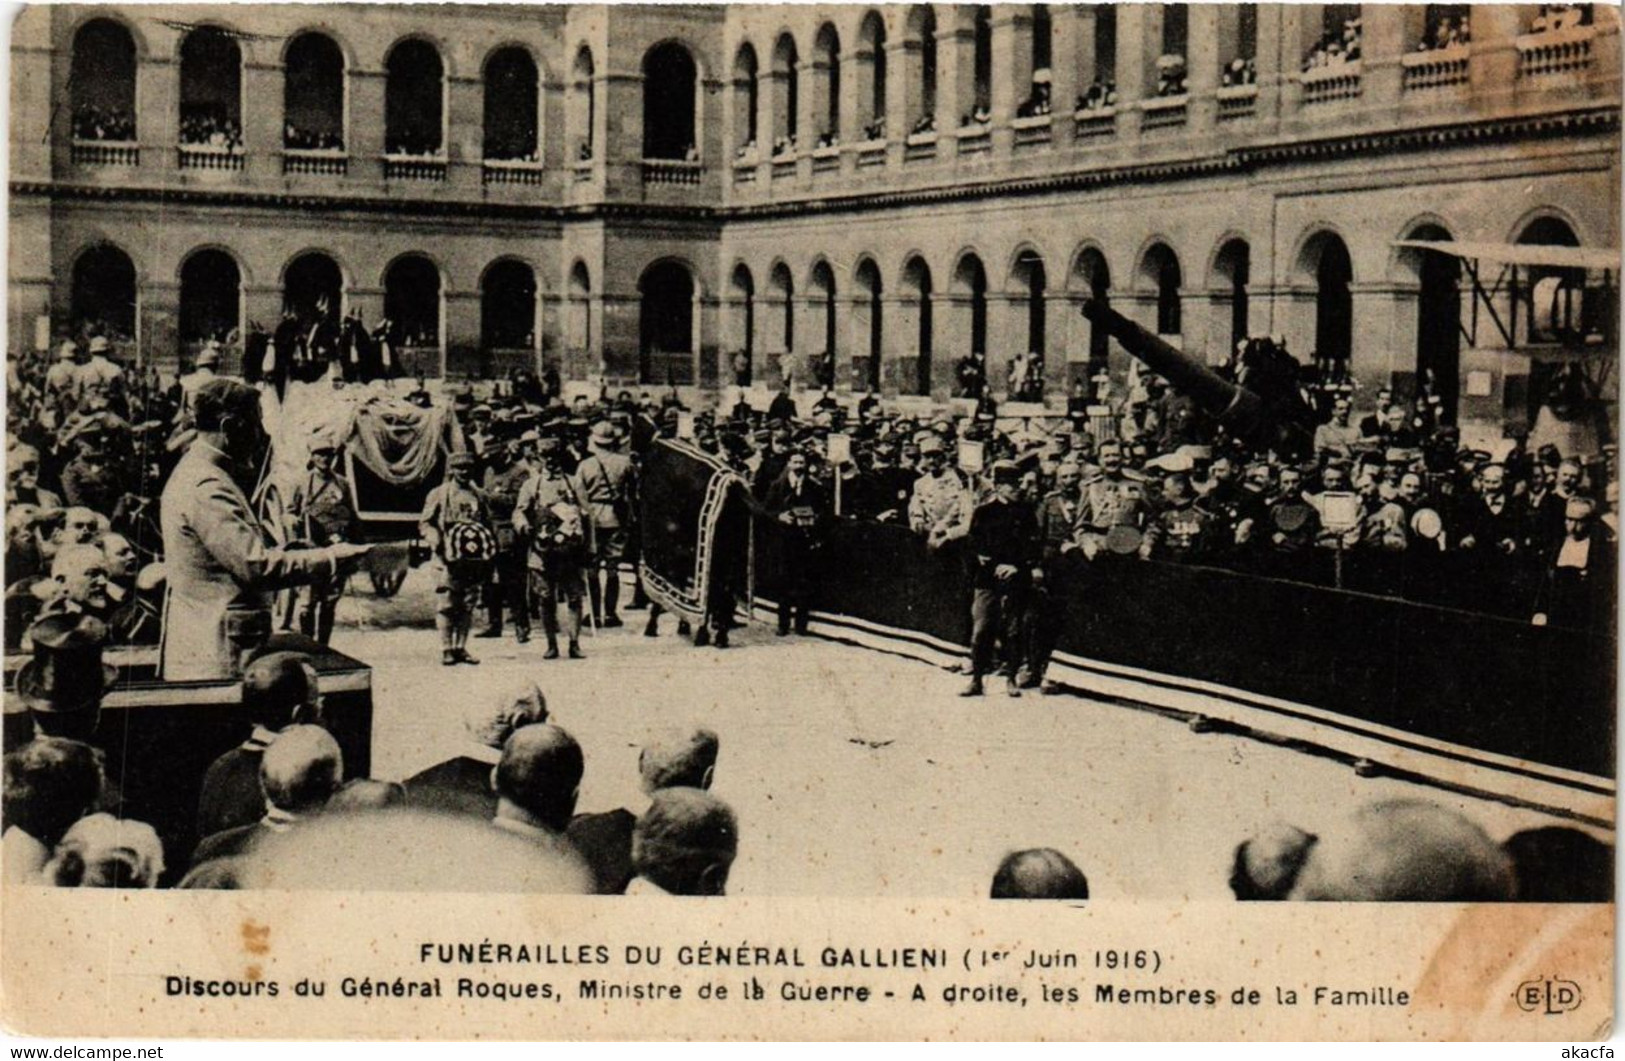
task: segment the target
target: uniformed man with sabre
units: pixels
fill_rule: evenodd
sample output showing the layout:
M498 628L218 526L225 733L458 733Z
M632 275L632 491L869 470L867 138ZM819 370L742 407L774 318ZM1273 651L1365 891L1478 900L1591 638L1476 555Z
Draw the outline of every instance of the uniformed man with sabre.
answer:
M420 536L434 553L437 605L436 624L441 640L443 665L479 663L466 649L474 610L497 550L497 540L492 529L489 503L484 493L473 485L474 455L460 450L447 457L448 479L429 493L419 523Z

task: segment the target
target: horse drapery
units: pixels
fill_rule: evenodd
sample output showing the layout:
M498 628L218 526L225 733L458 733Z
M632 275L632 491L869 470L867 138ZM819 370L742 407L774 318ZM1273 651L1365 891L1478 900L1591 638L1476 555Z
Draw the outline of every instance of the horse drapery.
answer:
M648 452L641 474L641 514L644 539L639 571L650 597L664 608L696 624L705 623L716 585L738 585L748 559L749 513L746 480L719 459L684 441L658 440Z

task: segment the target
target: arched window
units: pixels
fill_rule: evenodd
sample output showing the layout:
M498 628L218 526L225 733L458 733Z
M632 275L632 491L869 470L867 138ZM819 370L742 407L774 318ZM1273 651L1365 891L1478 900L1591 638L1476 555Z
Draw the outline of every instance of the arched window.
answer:
M991 91L993 71L991 8L987 6L978 6L975 10L973 20L973 67L974 89L973 101L974 107L973 118L984 122L991 109Z
M859 326L865 325L865 357L860 378L854 381L876 393L881 389L884 333L882 280L878 267L872 259L865 259L859 266L855 275L856 284L863 300L859 310L863 318Z
M1146 253L1141 270L1142 280L1156 293L1156 331L1158 335L1177 336L1182 335L1182 317L1180 295L1182 272L1176 255L1163 243L1154 244Z
M1217 20L1221 87L1232 87L1256 84L1257 30L1257 4L1241 3L1223 8Z
M1418 283L1416 329L1416 377L1418 395L1437 397L1440 421L1450 425L1456 422L1459 389L1461 317L1460 260L1453 255L1426 251L1404 250L1401 257L1414 269ZM1425 224L1416 227L1404 237L1410 240L1447 241L1454 239L1449 231L1438 225Z
M784 263L777 263L770 274L769 291L770 300L777 304L775 325L778 350L788 353L793 352L795 348L794 307L794 287L792 274Z
M698 160L696 134L696 67L693 59L684 47L674 42L665 42L650 50L645 57L643 65L643 157L650 159L685 159Z
M403 349L403 364L421 374L429 374L431 359L434 373L439 371L438 353L441 346L441 279L437 266L421 255L408 255L395 261L385 275L385 315L393 323L393 334L399 335ZM413 356L413 348L430 352Z
M236 41L223 30L205 25L186 35L180 51L180 122L179 139L182 144L237 149L242 147L241 53Z
M444 120L443 64L437 50L427 42L411 39L397 43L387 58L385 151L390 155L437 156L444 152Z
M821 360L824 365L831 365L838 356L837 313L836 300L837 294L835 277L832 269L827 262L821 260L812 267L809 285L809 304L822 322L822 341L819 348L811 352L816 360ZM832 381L826 377L819 379L822 385L828 386Z
M83 24L74 37L69 84L73 135L75 139L102 141L134 141L137 137L136 112L136 52L133 38L125 27L110 19L98 18Z
M970 340L968 352L987 354L987 283L985 270L979 258L973 254L966 254L958 263L953 278L955 299L962 311L968 314L969 326L966 330Z
M1114 4L1098 4L1093 6L1095 28L1090 89L1086 91L1085 101L1094 100L1097 106L1115 106L1116 86L1117 10Z
M1018 256L1013 271L1016 290L1025 302L1025 351L1042 359L1047 349L1046 293L1047 285L1047 274L1043 260L1035 251L1024 251Z
M111 244L101 244L89 249L79 256L73 266L70 308L75 332L95 331L121 341L132 341L136 335L137 284L135 268L129 256Z
M1527 321L1529 338L1531 342L1575 344L1597 325L1588 319L1586 300L1586 273L1580 269L1541 266L1528 268L1516 295L1523 303L1522 314ZM1518 244L1566 247L1578 247L1580 242L1572 228L1558 217L1540 217L1528 224L1518 237ZM1601 305L1602 299L1592 298L1593 305Z
M928 4L920 4L910 10L907 28L909 47L904 54L911 68L907 73L909 111L907 115L910 133L922 133L934 131L937 102L937 22L933 7Z
M640 382L646 385L685 385L693 383L693 329L695 285L689 270L679 262L665 261L650 266L639 281L640 303Z
M1229 310L1229 353L1233 353L1239 343L1249 336L1249 304L1248 285L1250 281L1250 247L1245 240L1231 239L1222 246L1215 260L1215 273L1220 286L1216 293L1227 299Z
M1031 6L1031 83L1027 90L1027 96L1018 106L1017 117L1045 116L1051 113L1051 99L1053 48L1053 25L1048 4L1040 3Z
M1090 298L1103 303L1109 303L1111 284L1110 270L1104 257L1099 250L1091 247L1085 249L1079 254L1074 267L1072 287L1086 292ZM1089 373L1093 375L1105 369L1107 364L1109 336L1104 327L1089 321L1088 328Z
M285 61L284 104L285 113L284 148L298 150L340 150L344 149L345 61L342 52L332 39L320 33L309 32L300 35L288 46Z
M735 268L730 280L729 297L733 324L731 337L730 372L735 386L750 386L754 374L756 321L755 286L749 268L741 262Z
M343 286L342 273L337 264L328 256L318 253L307 253L292 261L284 272L283 289L284 311L293 313L304 325L314 324L319 318L336 322L342 310Z
M748 42L741 45L735 59L733 77L733 107L734 127L737 146L742 150L756 146L758 134L759 83L757 57L754 49Z
M537 287L534 272L527 263L505 258L491 265L484 274L481 290L481 344L483 349L531 350L535 348L536 299Z
M591 289L589 272L585 264L577 260L573 265L569 278L565 340L568 349L582 356L590 351L592 345L591 322Z
M929 267L922 258L914 257L904 267L902 282L905 296L915 313L913 379L899 382L911 394L928 396L931 392L931 373L933 350L933 294L932 279Z
M826 23L820 29L815 39L814 54L814 89L816 93L814 108L822 127L819 131L819 147L839 143L841 135L840 80L841 76L839 35L832 24Z
M1305 50L1302 67L1305 71L1321 67L1343 65L1360 60L1362 55L1362 21L1360 4L1328 3L1321 6L1321 17L1318 23L1309 17L1304 20Z
M788 34L782 34L775 45L773 61L774 95L773 102L773 127L778 138L774 145L774 154L781 154L797 146L799 106L799 58L794 39Z
M860 29L860 47L857 72L860 79L858 96L860 112L858 117L863 140L885 139L887 135L886 125L887 61L885 24L879 13L871 11L865 17Z
M485 70L483 157L488 160L540 162L539 109L539 76L535 61L526 49L507 46L490 57Z
M180 279L179 338L188 349L211 340L232 347L240 341L241 279L237 263L230 255L220 250L206 249L192 255L183 262Z
M1311 268L1316 288L1315 313L1315 357L1322 361L1346 366L1351 353L1352 329L1352 300L1350 292L1352 265L1345 243L1335 233L1321 232L1305 244L1304 257Z
M572 79L567 123L573 143L574 157L577 161L589 161L594 157L595 145L595 74L592 54L589 48L583 46L577 53L572 70Z

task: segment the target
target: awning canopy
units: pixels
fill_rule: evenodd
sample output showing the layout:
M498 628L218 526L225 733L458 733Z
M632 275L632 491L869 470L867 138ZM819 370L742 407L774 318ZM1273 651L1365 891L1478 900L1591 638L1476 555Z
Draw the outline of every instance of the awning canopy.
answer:
M1463 259L1475 259L1511 265L1594 270L1621 270L1621 256L1618 248L1580 248L1542 244L1503 244L1449 241L1413 240L1399 240L1392 243L1394 247L1434 251Z

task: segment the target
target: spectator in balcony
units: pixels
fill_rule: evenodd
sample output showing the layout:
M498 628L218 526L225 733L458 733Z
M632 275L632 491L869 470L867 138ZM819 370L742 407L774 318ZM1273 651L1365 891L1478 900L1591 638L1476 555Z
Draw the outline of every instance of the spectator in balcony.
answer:
M911 135L918 135L936 132L936 126L935 113L926 113L916 120L910 131Z
M1556 32L1591 24L1592 20L1591 4L1542 4L1537 15L1531 22L1530 33L1535 34L1550 32Z
M684 153L684 161L692 163L698 163L700 158L697 145L691 142L686 147Z
M1168 54L1160 56L1157 61L1158 77L1155 93L1158 97L1180 96L1186 94L1186 61L1184 55Z
M1018 106L1016 116L1022 118L1045 116L1051 114L1051 73L1047 68L1034 71L1029 96Z
M284 147L290 150L318 150L339 151L343 150L342 136L337 132L305 130L289 122L285 127L284 136Z
M1115 106L1116 100L1115 80L1103 79L1097 77L1083 95L1078 98L1077 111L1095 111Z
M73 126L75 139L114 142L134 141L136 128L133 116L125 112L99 108L91 105L84 105L75 111Z
M735 161L754 161L757 153L757 145L756 140L752 137L739 147L736 152Z
M1238 57L1225 66L1221 72L1221 87L1236 87L1256 84L1257 75L1256 68L1256 59L1252 57L1243 58Z
M182 114L180 124L180 144L190 146L204 146L229 151L240 151L243 144L240 124L214 108L198 108Z

